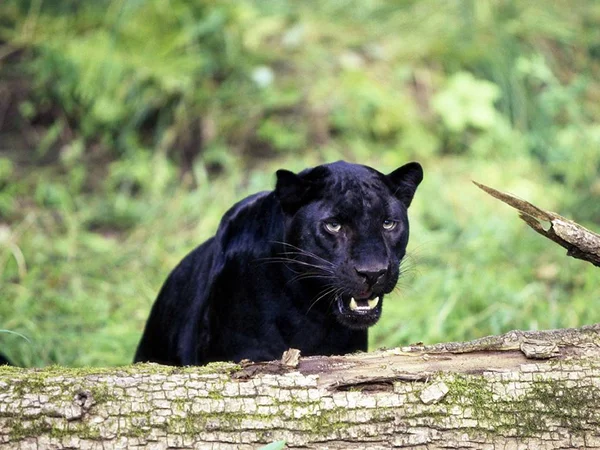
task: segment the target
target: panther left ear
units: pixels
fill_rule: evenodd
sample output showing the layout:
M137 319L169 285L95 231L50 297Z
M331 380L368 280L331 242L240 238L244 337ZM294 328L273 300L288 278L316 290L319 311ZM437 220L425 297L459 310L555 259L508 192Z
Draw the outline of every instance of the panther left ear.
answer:
M411 162L395 170L386 176L388 180L393 187L395 196L402 201L407 208L409 207L418 186L423 179L423 171L421 165L416 162Z
M276 182L275 193L279 200L285 212L292 213L296 211L305 199L311 187L311 183L305 180L296 174L290 171L281 169L276 172L277 181Z

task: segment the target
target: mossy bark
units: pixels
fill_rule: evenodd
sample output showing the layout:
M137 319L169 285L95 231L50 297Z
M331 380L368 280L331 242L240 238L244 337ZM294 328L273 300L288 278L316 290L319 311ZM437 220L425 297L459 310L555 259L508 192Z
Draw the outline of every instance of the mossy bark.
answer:
M579 329L532 333L516 332L471 342L409 347L341 357L284 358L282 362L237 365L219 364L193 368L174 368L146 365L109 369L70 369L54 367L38 370L0 368L0 449L111 448L257 448L272 441L285 440L288 448L490 448L600 448L600 324Z

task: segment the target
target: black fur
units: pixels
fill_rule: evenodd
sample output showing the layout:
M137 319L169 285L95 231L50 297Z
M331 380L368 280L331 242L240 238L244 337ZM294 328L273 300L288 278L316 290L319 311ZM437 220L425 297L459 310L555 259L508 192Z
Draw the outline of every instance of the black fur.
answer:
M393 289L398 279L400 262L405 253L409 233L407 209L422 178L422 169L418 163L409 163L386 176L369 167L340 162L305 170L298 174L283 170L277 171L276 190L252 195L233 206L224 216L215 235L187 255L166 280L153 307L135 356L135 362L148 361L171 365L199 365L212 361L275 360L288 348L299 348L304 356L342 354L367 349L367 328L379 320L384 296ZM372 308L377 296L381 300ZM354 297L354 310L350 306Z
M12 364L8 358L4 355L0 353L0 366L3 365L12 365Z

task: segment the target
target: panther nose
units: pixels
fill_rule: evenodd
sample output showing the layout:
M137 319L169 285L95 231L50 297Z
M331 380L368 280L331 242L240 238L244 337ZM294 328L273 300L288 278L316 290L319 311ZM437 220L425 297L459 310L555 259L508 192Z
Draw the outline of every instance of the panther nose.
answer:
M374 267L355 267L355 270L359 276L361 276L369 287L371 287L377 283L383 276L386 272L388 268Z

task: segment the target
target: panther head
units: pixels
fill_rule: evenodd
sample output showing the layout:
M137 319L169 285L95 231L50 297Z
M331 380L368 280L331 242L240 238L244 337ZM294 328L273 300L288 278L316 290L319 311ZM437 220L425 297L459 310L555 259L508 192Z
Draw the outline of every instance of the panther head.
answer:
M297 273L296 278L315 285L316 298L308 301L314 304L332 305L335 316L340 323L352 329L364 329L376 323L381 314L384 295L392 291L398 281L400 262L405 254L409 233L407 211L415 192L423 177L422 167L416 162L409 163L386 175L369 167L340 161L306 170L297 174L284 170L278 170L275 192L286 218L286 233L283 251L290 267Z

